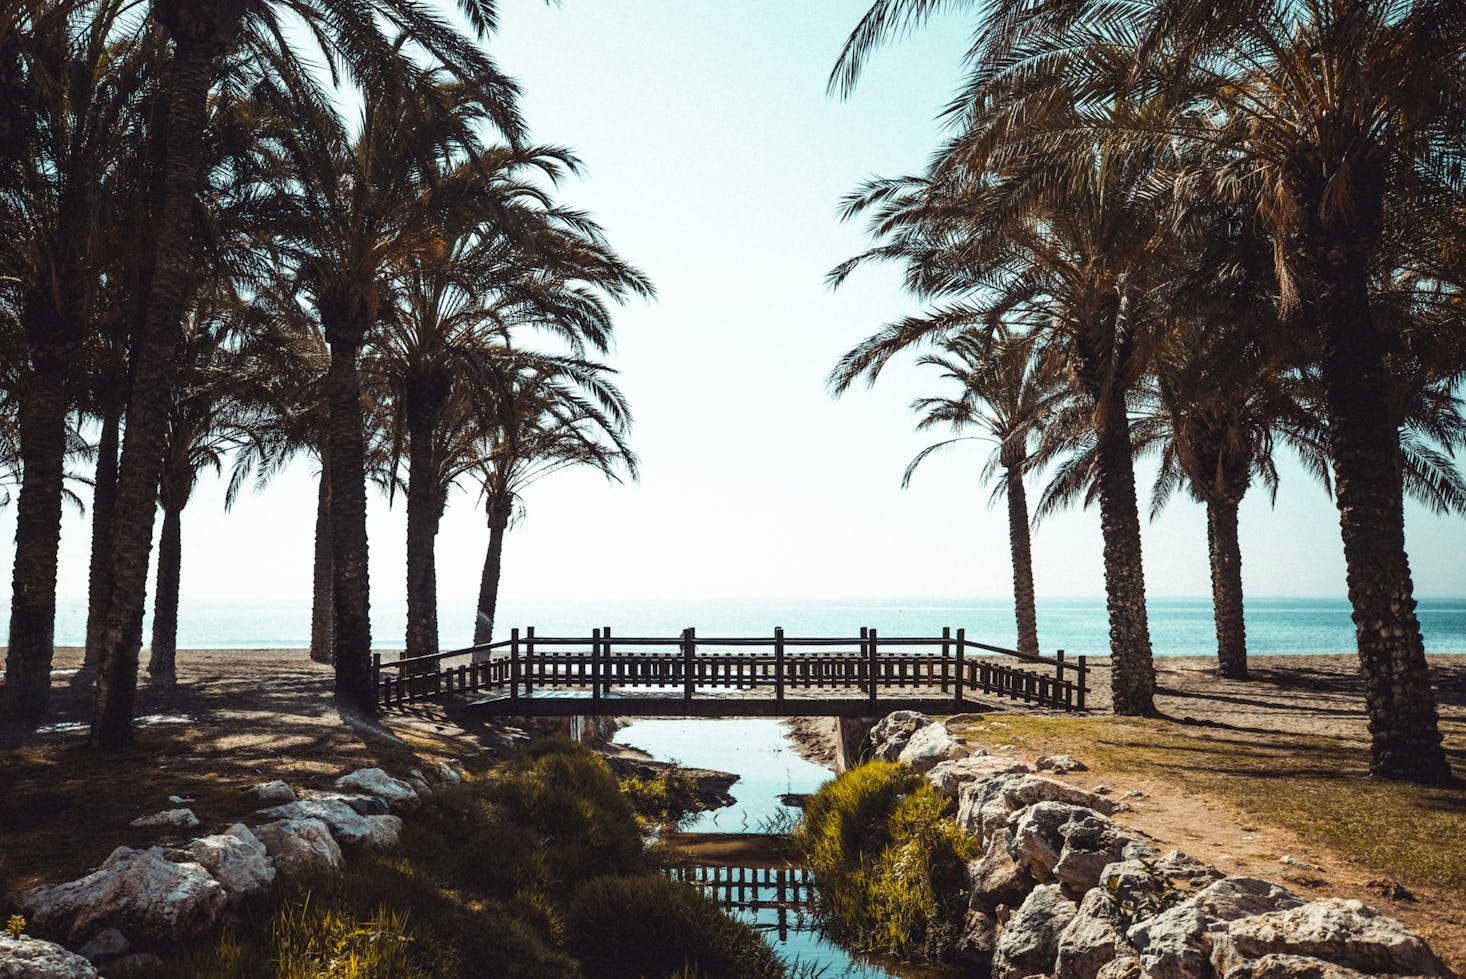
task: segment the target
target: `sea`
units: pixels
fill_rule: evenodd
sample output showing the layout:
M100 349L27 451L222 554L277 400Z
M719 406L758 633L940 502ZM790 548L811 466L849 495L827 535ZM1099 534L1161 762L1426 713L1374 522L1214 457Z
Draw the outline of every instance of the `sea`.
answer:
M967 639L1010 648L1017 643L1012 602L999 599L880 598L876 599L762 598L504 599L497 614L497 638L507 638L510 628L534 626L540 636L588 636L592 628L609 627L616 636L674 636L689 626L701 636L770 636L779 625L791 636L852 637L868 626L887 637L939 635L943 627L966 630ZM177 642L180 648L295 648L309 645L310 600L183 601ZM1354 637L1348 601L1330 598L1248 598L1244 614L1250 655L1328 654L1353 652ZM1042 601L1037 604L1039 643L1044 654L1063 649L1067 655L1108 656L1107 615L1103 598L1067 598ZM1156 656L1204 656L1216 653L1214 622L1209 598L1150 598L1148 608L1153 649ZM1466 597L1419 599L1419 615L1428 653L1466 653ZM471 643L474 601L443 598L439 610L440 645L444 650L465 647ZM379 600L372 606L373 645L384 650L400 649L405 629L405 604ZM55 641L61 647L84 643L86 611L82 602L59 602Z

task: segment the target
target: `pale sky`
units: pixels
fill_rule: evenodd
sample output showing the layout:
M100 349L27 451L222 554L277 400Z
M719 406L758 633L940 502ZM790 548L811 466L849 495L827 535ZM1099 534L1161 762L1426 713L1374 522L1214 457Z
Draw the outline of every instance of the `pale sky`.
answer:
M837 293L825 287L824 272L866 245L863 227L836 222L837 199L867 176L918 171L938 140L937 112L957 83L966 34L963 18L948 18L878 54L852 100L827 99L825 75L868 0L741 0L737 3L585 0L502 0L502 29L490 49L527 90L523 108L538 140L572 146L586 162L588 177L565 187L563 198L596 214L623 255L651 274L661 298L620 312L613 358L638 419L631 439L644 464L640 485L612 486L586 473L560 473L530 490L527 520L510 533L503 566L505 597L989 597L1011 595L1006 516L977 481L987 450L979 444L928 461L908 492L899 489L901 471L926 441L913 432L910 399L934 391L934 377L902 363L875 387L830 400L823 379L840 354L889 319L914 309L892 270L863 272ZM246 494L227 515L220 481L206 481L184 515L184 615L190 601L309 598L316 473L300 462L260 495ZM1343 596L1345 584L1336 510L1320 489L1287 463L1276 509L1256 490L1241 512L1245 587L1251 596ZM1044 523L1033 536L1039 598L1103 595L1098 513L1068 513ZM1156 596L1209 595L1203 509L1180 497L1144 535L1147 588ZM1417 590L1422 595L1466 595L1466 520L1436 518L1411 505L1406 528ZM473 494L463 492L451 501L438 544L439 591L446 598L475 595L488 533ZM369 520L373 602L398 605L403 597L405 514L374 495ZM85 599L89 521L68 511L63 530L59 593L62 601ZM0 512L0 558L8 569L13 553L14 504ZM1146 500L1150 473L1136 475Z

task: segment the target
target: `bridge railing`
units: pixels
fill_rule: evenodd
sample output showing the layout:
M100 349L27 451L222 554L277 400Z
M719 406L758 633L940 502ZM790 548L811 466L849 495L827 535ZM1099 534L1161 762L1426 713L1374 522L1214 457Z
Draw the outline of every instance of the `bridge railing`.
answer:
M963 629L944 628L940 637L881 637L875 628L862 628L858 637L790 637L777 627L771 637L699 637L691 627L676 637L613 636L610 627L594 629L590 637L540 637L532 628L512 630L509 639L421 657L385 661L374 655L374 675L379 704L390 707L451 695L476 693L532 700L536 690L587 691L591 701L618 695L613 692L640 689L693 697L750 691L765 691L778 706L790 692L862 692L874 713L881 691L939 691L959 711L967 694L998 696L1037 705L1074 710L1085 710L1088 668L1085 657L1041 656L968 640Z

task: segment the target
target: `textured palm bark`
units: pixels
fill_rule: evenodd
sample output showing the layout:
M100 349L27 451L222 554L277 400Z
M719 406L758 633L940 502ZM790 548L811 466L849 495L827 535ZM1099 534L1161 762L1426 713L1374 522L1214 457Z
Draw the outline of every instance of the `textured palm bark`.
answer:
M1007 468L1005 472L1018 646L1020 652L1033 655L1039 654L1036 620L1036 609L1029 522L1022 468L1016 465Z
M130 745L147 576L152 544L154 515L164 444L166 414L185 299L194 272L190 251L191 227L203 141L206 101L215 58L226 45L218 36L227 24L216 24L199 40L199 25L190 24L191 32L169 23L175 43L170 77L164 199L155 263L143 329L137 343L134 377L118 474L112 554L112 588L99 645L99 661L91 740L97 748L112 750Z
M409 470L407 497L406 584L407 614L404 659L438 653L438 636L435 557L435 539L438 531L440 510L436 488L433 442L434 415L429 406L415 404L414 391L408 392Z
M490 538L483 569L475 619L473 641L475 645L492 642L497 603L497 597L501 576L503 543L509 516L509 504L502 501L496 502L491 498L488 508L490 533Z
M334 330L329 327L330 361L327 377L330 487L333 584L335 619L335 695L339 706L367 713L376 711L371 672L371 638L366 513L364 423L356 355L364 328L360 325L338 324Z
M1098 431L1098 475L1107 602L1110 623L1113 711L1118 714L1136 716L1154 714L1155 677L1148 626L1140 530L1128 417L1123 396L1116 394L1105 399L1102 422Z
M1220 675L1234 679L1247 679L1248 673L1238 515L1238 503L1223 501L1207 501L1208 540L1215 623L1218 646L1218 667Z
M89 574L88 612L84 668L95 669L100 657L100 641L111 591L111 547L114 523L121 406L108 406L103 414L94 479L94 490L92 504L92 533Z
M1436 782L1450 778L1419 624L1405 542L1398 430L1389 413L1390 398L1384 358L1384 344L1370 317L1366 264L1362 258L1333 269L1318 301L1324 344L1324 377L1337 502L1372 743L1371 773L1386 778Z
M30 728L43 721L48 706L53 653L56 585L65 455L67 402L65 361L49 357L33 358L33 372L20 407L20 439L24 470L18 502L11 613L4 688L0 690L0 717Z
M154 676L172 677L176 669L176 647L181 576L181 506L166 506L159 544L159 550L154 598L150 656L148 665L149 673Z
M319 481L317 511L315 528L310 658L315 662L329 664L334 661L334 600L332 546L330 514L330 479L326 461L330 454L323 451L323 466Z

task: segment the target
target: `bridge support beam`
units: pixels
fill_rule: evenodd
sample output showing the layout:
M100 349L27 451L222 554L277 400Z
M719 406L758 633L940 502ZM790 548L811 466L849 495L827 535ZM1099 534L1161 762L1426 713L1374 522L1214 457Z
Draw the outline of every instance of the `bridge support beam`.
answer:
M856 766L869 757L869 733L881 717L831 717L836 748L835 754L836 772L842 773Z

